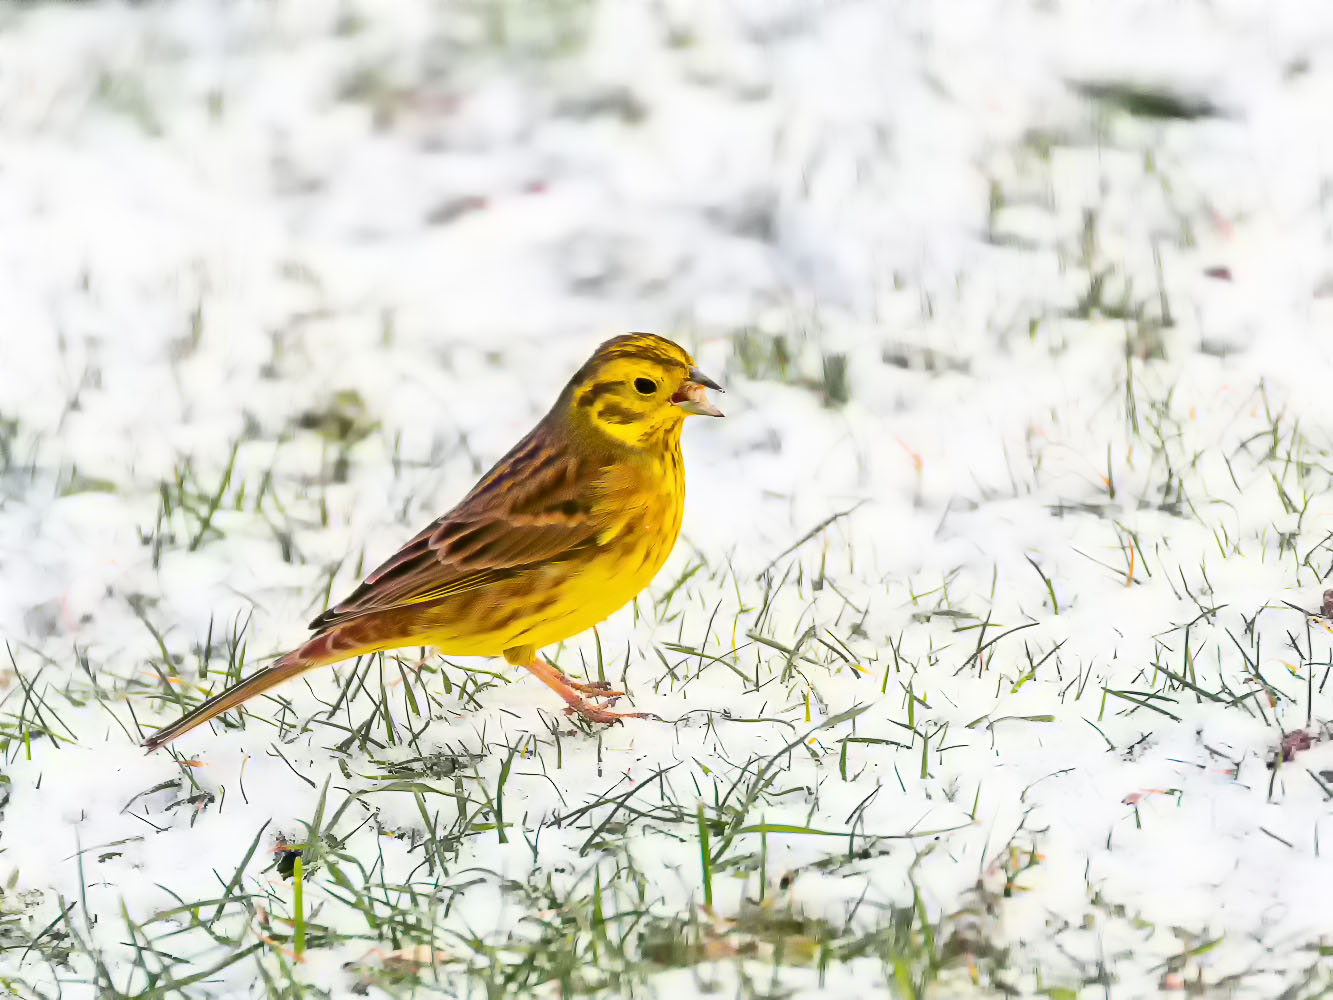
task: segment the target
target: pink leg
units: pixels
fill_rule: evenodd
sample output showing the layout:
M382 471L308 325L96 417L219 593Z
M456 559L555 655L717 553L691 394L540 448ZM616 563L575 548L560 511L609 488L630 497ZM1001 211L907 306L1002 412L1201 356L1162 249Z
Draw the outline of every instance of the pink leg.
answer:
M627 718L648 718L647 713L631 712L627 713L615 712L581 697L581 693L595 693L614 698L621 696L621 692L607 691L595 685L581 685L570 681L563 673L535 655L532 661L523 666L563 698L566 703L568 714L577 714L589 722L600 723L615 723Z

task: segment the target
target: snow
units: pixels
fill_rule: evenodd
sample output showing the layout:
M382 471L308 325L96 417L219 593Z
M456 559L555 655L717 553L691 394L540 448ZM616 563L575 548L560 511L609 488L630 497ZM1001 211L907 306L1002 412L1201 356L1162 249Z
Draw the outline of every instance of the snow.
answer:
M765 888L803 915L867 926L917 893L933 921L971 910L1006 963L977 988L960 974L950 990L1048 987L1137 995L1188 979L1260 997L1302 981L1331 935L1329 838L1330 631L1284 603L1317 610L1329 571L1333 271L1327 95L1333 91L1333 14L1302 3L860 2L340 3L32 4L0 11L0 629L13 661L0 669L7 797L0 820L2 906L37 932L64 910L122 991L146 989L128 929L186 901L218 899L258 833L242 887L276 917L290 913L292 885L269 867L278 843L301 843L322 796L368 886L450 886L448 913L422 912L455 957L463 935L503 942L535 912L509 883L586 896L597 872L612 907L690 914L703 901L695 813L820 721L863 708L777 758L780 776L745 821L855 832L871 856L823 869L848 837L768 834L766 870L740 864L712 876L717 919L741 919ZM440 510L531 425L598 341L626 329L674 336L725 386L726 420L689 423L686 529L671 562L637 606L554 652L567 670L598 662L658 721L575 734L542 686L495 663L452 663L406 683L435 710L423 733L393 662L383 672L397 740L369 756L323 719L350 668L294 682L283 735L271 702L242 728L198 731L180 742L195 768L137 749L137 734L175 714L156 698L163 643L183 688L222 685L225 637L244 623L246 671L302 639L304 622ZM307 903L339 940L307 951L299 981L345 996L370 952L396 948L347 905L326 866L306 880ZM85 950L63 967L6 941L0 973L46 995L94 996L98 974ZM1073 83L1161 87L1217 106L1198 120L1147 119L1081 98ZM502 809L509 836L473 831L427 869L424 815L443 830L495 790L512 750ZM837 996L886 972L863 957L818 975L794 963L770 973L798 996ZM614 850L589 846L608 805L570 822L557 817L629 788L656 819L631 821ZM387 785L390 763L438 751L464 761L465 801L450 777L416 777L418 794ZM661 995L745 981L742 961L651 975ZM227 949L197 927L168 940L179 978L219 963ZM261 995L252 958L198 984L212 996ZM195 511L217 490L235 448L230 480L209 529L170 496L182 475ZM360 422L345 444L301 424L335 404ZM248 946L276 932L236 909L218 924ZM823 364L847 358L848 401L825 405ZM360 726L378 692L355 689L332 722ZM1302 728L1315 744L1272 768L1283 733ZM742 361L780 335L791 359ZM664 782L688 822L665 821ZM728 847L733 856L760 850L749 832Z

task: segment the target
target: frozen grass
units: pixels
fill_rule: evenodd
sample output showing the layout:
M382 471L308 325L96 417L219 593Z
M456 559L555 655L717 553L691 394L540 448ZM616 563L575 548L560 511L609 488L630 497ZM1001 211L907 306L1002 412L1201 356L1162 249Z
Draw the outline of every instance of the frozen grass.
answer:
M1333 797L1333 627L1322 594L1333 569L1328 150L1318 146L1333 78L1329 24L1298 4L1147 7L974 2L946 16L933 4L388 3L233 5L195 1L160 5L19 5L0 11L0 877L0 983L21 997L328 996L1142 996L1157 992L1299 998L1333 993L1326 838ZM137 739L302 638L301 625L473 481L534 419L599 338L626 328L675 334L727 385L727 421L688 427L686 535L653 588L597 631L549 652L566 670L613 682L661 720L597 731L565 719L537 686L495 662L450 660L424 650L344 664L280 689L151 758Z

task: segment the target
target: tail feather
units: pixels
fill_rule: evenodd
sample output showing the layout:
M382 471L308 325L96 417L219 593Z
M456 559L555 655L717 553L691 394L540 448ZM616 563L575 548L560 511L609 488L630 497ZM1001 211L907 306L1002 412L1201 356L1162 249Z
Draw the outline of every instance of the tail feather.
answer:
M298 648L280 657L270 665L208 700L180 719L150 736L142 745L152 751L202 724L256 696L309 670L363 654L410 644L413 629L394 619L379 615L372 615L333 627L315 635Z
M172 741L185 733L254 697L284 682L326 662L306 655L308 645L283 656L267 667L209 699L175 722L159 730L143 741L143 746L150 752Z

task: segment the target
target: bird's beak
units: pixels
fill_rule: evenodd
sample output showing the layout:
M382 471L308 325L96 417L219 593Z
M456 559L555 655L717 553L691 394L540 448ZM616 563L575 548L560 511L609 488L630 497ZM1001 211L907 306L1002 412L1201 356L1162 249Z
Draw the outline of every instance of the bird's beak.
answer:
M687 379L671 398L671 402L688 414L722 417L723 413L709 401L706 392L707 388L724 391L716 382L695 368L690 368Z

